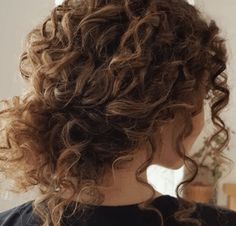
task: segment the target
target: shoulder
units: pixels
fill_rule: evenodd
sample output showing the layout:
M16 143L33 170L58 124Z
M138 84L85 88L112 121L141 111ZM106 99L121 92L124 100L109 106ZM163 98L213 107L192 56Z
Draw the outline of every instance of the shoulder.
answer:
M232 210L221 207L216 205L200 203L197 202L195 211L192 214L192 218L198 219L202 222L202 226L236 226L236 212ZM155 200L154 205L167 217L171 216L172 217L174 213L178 210L179 204L178 198L167 195L162 195L164 196L159 197ZM169 224L172 225L174 224Z
M0 213L0 225L3 226L25 226L29 225L34 226L38 225L34 218L33 219L32 208L32 201L29 201L20 205L5 211L1 212Z
M236 224L236 212L232 210L222 207L214 205L209 204L197 203L197 207L196 210L193 215L195 217L202 220L204 226L212 225L221 226L235 226Z

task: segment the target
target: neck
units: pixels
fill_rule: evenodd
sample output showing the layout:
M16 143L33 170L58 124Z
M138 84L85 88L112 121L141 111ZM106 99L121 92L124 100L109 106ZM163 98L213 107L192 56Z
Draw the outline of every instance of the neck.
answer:
M129 205L141 203L147 200L152 197L153 191L151 187L138 181L137 180L135 175L136 171L141 164L145 161L146 157L145 151L141 151L136 153L132 161L128 162L127 166L121 169L115 169L113 175L111 170L107 171L100 182L98 188L99 192L103 194L104 199L101 205L102 206L114 206ZM146 170L138 176L145 182L148 183ZM162 194L154 190L154 198L161 196ZM82 196L78 202L84 202L80 200L86 200L86 196Z
M106 205L110 206L136 204L143 202L149 199L153 194L152 185L148 186L145 184L138 181L135 174L137 169L140 167L147 158L147 152L141 149L132 155L133 159L129 162L128 161L123 168L114 170L114 176L111 170L105 174L102 183L103 187L99 187L99 191L104 195L104 202L100 205ZM147 176L147 171L143 171L139 176L144 182L148 183ZM154 190L154 198L161 196L162 194Z
M112 186L108 187L99 188L99 190L103 195L104 193L104 200L102 204L100 205L112 206L137 204L145 201L150 198L153 194L153 191L149 187L142 183L138 182L135 176L135 172L122 169L123 170L119 170L115 171L114 179L114 183L111 182L112 177L113 178L111 173L107 174L104 178L108 179L106 184L112 184L110 185ZM146 171L141 174L141 178L146 182L147 182L147 176ZM154 198L161 196L162 194L157 191L155 191Z

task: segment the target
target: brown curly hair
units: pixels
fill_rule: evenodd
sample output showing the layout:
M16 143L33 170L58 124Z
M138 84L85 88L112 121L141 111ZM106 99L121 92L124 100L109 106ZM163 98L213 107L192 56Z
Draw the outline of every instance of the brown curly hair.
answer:
M15 96L10 100L2 100L3 108L0 113L3 128L1 137L7 142L1 147L0 158L0 172L13 179L17 188L13 191L18 192L38 185L41 194L33 202L33 210L40 218L43 226L55 225L59 226L65 208L74 203L75 207L72 214L76 212L83 217L93 209L90 204L101 204L104 198L98 191L99 181L107 170L114 169L143 144L150 145L151 149L147 149L149 158L137 169L136 178L140 183L144 183L139 176L149 166L156 150L153 143L153 134L174 118L178 118L180 124L173 137L176 151L186 165L190 164L193 171L192 176L178 186L176 192L180 205L175 215L177 221L193 225L200 225L199 221L190 217L197 205L180 197L179 190L194 179L197 173L197 164L185 152L182 142L192 131L192 117L201 111L205 100L209 100L213 122L216 129L212 137L220 133L224 134L225 140L217 146L219 154L224 158L222 152L229 142L229 131L219 114L229 101L229 90L225 71L227 58L225 40L219 36L219 28L213 20L209 21L193 6L182 0L66 0L60 5L52 9L51 15L31 31L26 38L25 49L21 56L20 65L21 75L28 84L28 88L23 96ZM138 206L144 210L155 211L161 216L160 212L151 206L152 197ZM73 202L84 192L91 195L91 199L84 202ZM62 193L70 189L73 195L62 199ZM147 185L153 190L152 185Z

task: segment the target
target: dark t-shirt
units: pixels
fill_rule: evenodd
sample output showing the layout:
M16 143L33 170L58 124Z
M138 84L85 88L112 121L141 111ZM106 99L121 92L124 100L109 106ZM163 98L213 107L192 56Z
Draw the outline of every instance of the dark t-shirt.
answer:
M138 208L137 204L131 204L133 205L117 206L99 206L94 209L94 212L85 223L81 222L76 215L69 217L64 216L61 221L63 226L116 226L158 226L158 219L155 213L143 211ZM202 226L236 226L236 212L231 210L220 207L207 204L203 204L197 203L197 208L192 217L202 220ZM0 226L35 226L39 225L36 216L32 212L32 200L23 204L0 213ZM164 222L165 226L179 226L182 225L177 223L172 216L178 207L178 203L177 198L167 195L163 195L158 197L153 201L153 205L161 212L164 217Z

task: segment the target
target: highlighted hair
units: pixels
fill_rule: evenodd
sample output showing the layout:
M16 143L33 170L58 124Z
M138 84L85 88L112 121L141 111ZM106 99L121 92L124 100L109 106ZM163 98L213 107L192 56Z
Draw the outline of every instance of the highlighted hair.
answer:
M205 99L209 100L213 122L216 129L212 137L221 132L225 138L216 150L224 158L222 152L228 143L229 132L219 114L229 101L229 92L225 70L227 57L224 39L219 36L219 29L214 21L206 21L197 9L183 0L82 0L78 1L66 0L63 4L54 8L48 17L28 34L25 45L25 51L21 54L20 68L22 76L28 84L28 90L24 95L1 101L6 105L0 112L0 119L3 124L2 135L6 142L0 151L0 171L5 175L14 179L18 191L26 190L37 185L41 194L33 201L34 212L40 217L42 226L60 226L64 211L70 204L75 204L72 214L77 213L84 221L93 208L89 204L101 204L104 196L98 192L99 181L107 170L113 170L123 163L129 161L128 157L144 144L147 148L148 158L136 172L137 181L150 187L154 195L154 189L138 176L149 166L158 147L154 147L153 134L159 131L162 126L175 118L179 121L173 138L176 151L186 164L194 168L192 177L180 184L176 191L180 205L175 217L180 222L185 222L189 225L200 225L199 220L191 218L191 213L195 210L196 204L180 198L179 189L194 179L197 173L197 164L184 154L183 139L192 132L192 116L201 111ZM142 209L157 212L157 218L163 221L161 213L150 205L153 197L138 206ZM82 193L92 197L84 203L78 201ZM61 197L66 190L70 190L72 195L66 198Z

